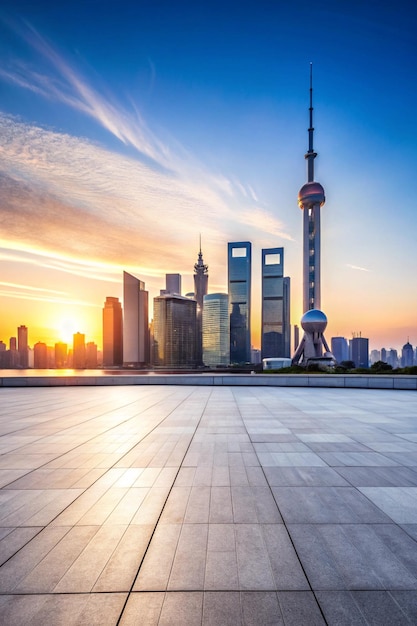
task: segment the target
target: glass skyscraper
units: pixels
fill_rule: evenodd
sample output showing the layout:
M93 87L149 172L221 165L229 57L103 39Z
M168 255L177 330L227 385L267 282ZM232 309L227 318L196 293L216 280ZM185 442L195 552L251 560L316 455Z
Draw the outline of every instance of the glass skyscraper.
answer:
M196 318L196 300L180 296L167 294L154 298L153 348L154 352L154 365L168 367L194 367L196 362L196 341L197 337Z
M229 304L230 328L230 363L245 363L250 362L251 352L250 314L251 310L251 242L234 242L228 244L228 282Z
M262 319L261 348L262 358L275 357L290 357L290 278L284 276L284 248L262 249Z
M218 293L204 295L204 304L202 316L202 339L203 363L208 366L228 365L230 361L230 332L228 298L228 294Z
M118 298L114 297L107 297L104 305L103 312L103 366L121 366L123 363L123 313L121 305Z

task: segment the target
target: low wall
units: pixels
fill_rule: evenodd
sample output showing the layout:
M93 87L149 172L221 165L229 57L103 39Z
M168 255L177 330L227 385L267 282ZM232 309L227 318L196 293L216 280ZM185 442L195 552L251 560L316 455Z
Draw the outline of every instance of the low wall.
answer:
M316 374L312 375L246 374L174 374L170 375L154 374L90 375L50 375L41 376L10 376L0 377L0 387L45 387L70 386L149 385L237 386L307 387L334 388L398 389L407 390L417 390L417 376L397 375L333 375L329 374L325 375Z

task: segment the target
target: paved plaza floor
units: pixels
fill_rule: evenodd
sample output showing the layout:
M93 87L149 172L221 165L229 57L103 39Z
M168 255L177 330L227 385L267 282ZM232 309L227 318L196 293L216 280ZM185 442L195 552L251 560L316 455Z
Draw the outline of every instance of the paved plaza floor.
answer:
M230 625L388 625L417 624L417 396L415 391L254 387L154 386L1 389L0 394L0 621L1 625L141 625Z

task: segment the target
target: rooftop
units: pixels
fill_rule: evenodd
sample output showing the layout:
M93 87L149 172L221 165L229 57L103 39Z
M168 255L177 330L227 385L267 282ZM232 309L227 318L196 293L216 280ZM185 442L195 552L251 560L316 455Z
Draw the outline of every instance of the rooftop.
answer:
M415 390L232 386L140 385L0 388L0 622L5 625L182 625L316 625L417 624L417 406Z

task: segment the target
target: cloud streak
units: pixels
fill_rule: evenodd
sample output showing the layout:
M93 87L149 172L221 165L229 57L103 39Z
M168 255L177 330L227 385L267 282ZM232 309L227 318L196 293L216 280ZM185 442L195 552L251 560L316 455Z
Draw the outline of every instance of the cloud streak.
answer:
M372 270L362 267L355 265L350 264L346 264L346 268L347 267L354 270L364 272L371 272Z

